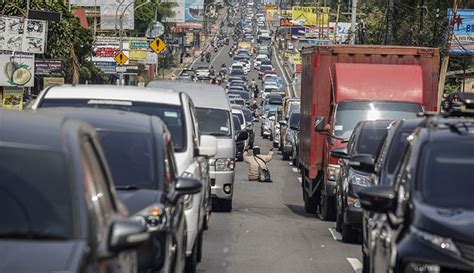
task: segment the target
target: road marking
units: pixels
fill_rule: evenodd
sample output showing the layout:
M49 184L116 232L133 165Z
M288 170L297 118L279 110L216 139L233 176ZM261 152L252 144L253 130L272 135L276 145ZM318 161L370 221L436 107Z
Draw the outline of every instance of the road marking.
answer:
M331 234L334 239L334 240L338 241L342 241L342 237L340 233L335 230L331 228L327 229L329 230Z
M351 265L355 273L361 273L363 268L363 266L359 259L355 258L347 258L348 261Z
M298 173L298 169L294 167L292 168L293 172Z
M299 177L297 178L300 184L302 183L302 179L303 178Z

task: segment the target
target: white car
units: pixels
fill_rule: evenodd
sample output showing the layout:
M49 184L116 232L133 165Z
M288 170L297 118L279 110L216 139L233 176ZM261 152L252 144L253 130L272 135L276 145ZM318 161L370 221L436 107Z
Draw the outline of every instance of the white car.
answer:
M261 54L257 55L257 56L254 61L254 69L259 69L261 62L265 60L269 60L268 56L264 54Z
M261 96L264 101L269 93L270 95L271 93L276 91L278 90L278 86L274 85L266 85L262 88L261 92Z
M244 65L243 63L237 62L235 63L233 63L231 67L231 73L234 70L243 70L244 72L244 74L248 74L249 71L248 70Z
M240 64L244 67L244 71L246 71L246 75L249 71L250 73L250 68L251 66L249 61L245 60L239 60L241 61L236 62Z
M185 199L185 213L187 225L187 231L186 268L195 268L202 251L203 234L208 223L211 207L211 186L209 172L208 158L214 156L217 152L217 139L213 136L200 135L193 102L187 94L163 89L140 88L127 86L85 85L72 86L66 85L50 87L42 91L32 105L32 109L55 107L90 107L97 108L118 109L158 116L164 121L172 135L178 172L182 176L198 179L202 184L201 192L191 195L187 195Z

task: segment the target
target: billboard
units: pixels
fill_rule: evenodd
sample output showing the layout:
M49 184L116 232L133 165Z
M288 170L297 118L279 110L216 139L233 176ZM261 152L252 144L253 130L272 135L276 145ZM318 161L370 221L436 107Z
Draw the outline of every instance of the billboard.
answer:
M3 96L2 100L3 108L6 109L21 111L23 110L23 95L24 91L23 88L13 87L6 87L8 88L3 88Z
M64 74L64 63L62 60L46 59L36 59L35 62L35 75L39 75L60 76Z
M34 54L21 53L17 53L13 54L10 52L4 52L0 52L0 71L2 71L0 74L0 86L34 87L34 69L35 67Z
M100 29L105 30L113 30L120 29L121 22L120 18L123 13L122 23L122 27L126 30L134 30L134 0L122 0L124 1L116 0L108 0L106 1L102 0L96 2L100 2Z
M188 22L203 22L204 18L204 0L185 0L185 21Z
M26 19L18 17L14 17L0 16L0 50L16 51L30 53L43 54L45 51L46 29L46 21Z
M292 20L296 23L306 26L310 26L329 25L329 15L330 7L314 7L292 6Z
M474 10L462 9L463 10L458 10L456 16L454 24L453 35L453 39L451 44L450 53L470 54L474 54ZM453 13L450 8L448 11L448 15L449 21Z
M173 13L174 11L174 16L170 17L163 18L163 20L164 22L181 23L185 22L185 0L167 0L163 2L172 2L176 5L172 8Z

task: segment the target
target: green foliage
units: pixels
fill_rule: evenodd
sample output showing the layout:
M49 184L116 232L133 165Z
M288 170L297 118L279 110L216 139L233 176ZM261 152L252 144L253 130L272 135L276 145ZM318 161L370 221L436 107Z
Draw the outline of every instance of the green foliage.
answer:
M152 1L152 2L146 4L142 6L135 11L135 29L131 32L132 36L144 36L145 33L149 25L155 21L155 12L159 14L163 18L170 17L174 15L174 13L171 8L176 4L171 2L169 3L165 2L165 3L156 2ZM146 2L146 0L135 0L135 7Z

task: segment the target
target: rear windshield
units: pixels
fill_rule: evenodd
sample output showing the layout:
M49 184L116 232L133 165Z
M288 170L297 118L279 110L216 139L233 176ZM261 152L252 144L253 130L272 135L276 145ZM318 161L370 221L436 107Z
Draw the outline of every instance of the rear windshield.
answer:
M200 133L204 135L223 136L231 136L231 129L230 116L228 111L218 109L204 108L196 108L197 115L199 126Z
M119 132L114 131L98 130L101 143L109 166L111 170L115 185L118 188L132 185L143 188L158 189L163 189L156 179L155 168L157 165L153 151L155 150L152 135L141 133Z
M44 108L53 107L85 107L107 109L115 109L157 116L164 121L171 133L175 151L180 152L186 150L186 125L183 111L181 106L164 104L129 101L84 99L44 99L41 103L40 107Z
M355 147L356 154L369 154L375 157L381 146L387 134L387 128L380 128L380 126L372 126L369 124L367 124L361 129L358 141Z
M299 113L294 113L290 116L289 125L292 126L299 125L300 115Z
M73 239L75 231L73 218L75 214L72 200L75 200L72 183L67 171L68 167L64 156L60 153L49 151L7 147L0 147L0 218L0 239L9 238L39 240L57 239L62 240Z
M421 171L418 175L418 179L419 183L417 187L421 192L424 202L433 206L445 208L474 210L474 203L472 200L474 192L474 184L472 180L472 175L474 168L474 142L463 141L453 142L438 143L432 142L424 146L421 157Z

